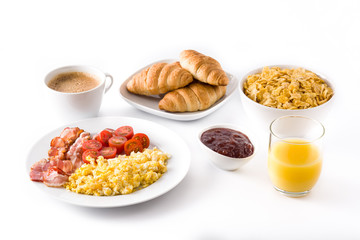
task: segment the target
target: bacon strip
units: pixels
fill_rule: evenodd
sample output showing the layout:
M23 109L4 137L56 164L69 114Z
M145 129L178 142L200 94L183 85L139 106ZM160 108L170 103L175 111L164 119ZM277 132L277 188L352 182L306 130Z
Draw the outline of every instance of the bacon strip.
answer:
M50 144L50 149L48 153L48 155L50 159L57 158L55 159L65 160L66 158L66 154L71 146L81 134L81 133L85 131L76 127L72 128L68 127L66 127L61 133L59 137L57 137L53 138Z
M48 152L48 157L49 155L50 159L58 159L62 160L66 159L66 153L68 150L69 149L65 147L55 148L57 147L52 147Z
M32 181L36 181L43 182L43 176L44 172L46 172L50 166L50 162L46 159L42 159L32 165L30 171L30 178Z
M68 178L68 177L66 174L56 167L50 167L44 174L43 183L49 187L61 187L67 182Z
M82 151L82 146L85 141L90 139L91 138L90 133L86 132L82 132L79 137L75 142L70 148L66 155L68 160L69 159L72 163L73 167L73 172L83 164L82 157L83 149Z
M50 161L50 165L56 167L61 170L64 174L69 175L71 175L73 172L73 166L72 162L68 160L52 159Z
M63 185L67 180L69 175L70 175L78 168L83 164L82 157L82 145L84 141L90 139L90 133L85 132L77 127L71 128L67 127L61 132L60 137L53 138L50 144L50 149L48 152L49 159L43 159L33 164L30 170L30 180L35 181L44 182L47 186L52 187L59 187Z
M65 143L68 147L74 143L75 141L80 135L80 134L85 131L76 127L72 128L68 127L66 127L62 132L59 137L63 139Z
M57 137L53 138L50 144L51 147L54 148L58 148L65 147L66 145L65 141L60 137Z

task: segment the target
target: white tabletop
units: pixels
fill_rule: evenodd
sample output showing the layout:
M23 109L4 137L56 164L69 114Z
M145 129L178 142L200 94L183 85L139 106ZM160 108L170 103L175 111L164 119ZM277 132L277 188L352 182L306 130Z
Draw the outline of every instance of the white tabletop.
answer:
M141 239L288 239L360 239L360 196L359 121L360 114L359 87L360 51L360 3L356 1L252 1L237 3L233 1L133 1L129 3L116 3L119 1L9 1L0 3L0 17L1 35L0 39L1 93L1 152L1 201L2 235L15 239L25 236L31 239L81 239ZM223 171L210 164L196 141L198 131L209 124L228 123L254 127L244 112L238 91L223 107L202 119L184 122L166 119L143 112L131 106L119 96L120 84L134 72L146 65L160 59L176 58L183 49L194 49L216 58L225 70L238 78L253 68L275 64L292 64L316 69L333 80L336 87L337 101L326 123L325 156L322 174L311 194L303 198L293 199L281 195L273 189L267 173L267 155L268 133L259 133L260 148L255 158L240 170L231 172ZM114 76L115 84L105 96L99 116L122 116L148 119L173 130L185 140L192 154L190 170L182 182L168 193L151 201L127 207L104 209L80 207L61 202L40 191L30 179L25 170L26 155L36 140L50 131L66 123L53 115L54 107L46 96L43 78L53 68L74 64L83 64L96 66Z

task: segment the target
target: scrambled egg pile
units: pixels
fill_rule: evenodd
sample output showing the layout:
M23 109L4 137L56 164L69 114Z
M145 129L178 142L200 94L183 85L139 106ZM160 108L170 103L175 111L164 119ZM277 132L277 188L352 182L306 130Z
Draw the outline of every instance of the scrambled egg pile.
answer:
M66 189L77 193L101 196L110 196L124 194L128 194L140 189L147 187L159 179L167 170L167 161L170 157L170 155L156 148L152 149L145 149L144 152L132 153L130 156L122 155L112 159L104 159L103 157L99 157L95 160L90 158L90 164L84 164L79 168L70 176L68 181L65 185Z

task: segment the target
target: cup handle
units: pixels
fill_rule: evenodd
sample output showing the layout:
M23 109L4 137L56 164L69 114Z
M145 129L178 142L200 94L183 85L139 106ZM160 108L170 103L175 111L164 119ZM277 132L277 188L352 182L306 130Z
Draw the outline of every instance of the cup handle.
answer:
M106 73L106 75L105 73L106 77L105 81L108 79L110 79L110 81L108 85L106 86L105 87L105 93L107 93L109 89L110 89L113 84L113 77L109 74Z

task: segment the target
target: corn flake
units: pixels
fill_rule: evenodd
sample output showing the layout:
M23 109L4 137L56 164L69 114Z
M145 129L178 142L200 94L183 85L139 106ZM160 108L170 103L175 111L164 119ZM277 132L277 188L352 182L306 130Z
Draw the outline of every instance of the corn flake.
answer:
M334 94L332 89L326 84L324 80L319 77L314 73L308 70L302 68L292 69L282 69L279 67L264 67L262 72L248 76L243 86L244 94L254 101L259 103L265 106L282 109L305 109L318 106L328 101Z

